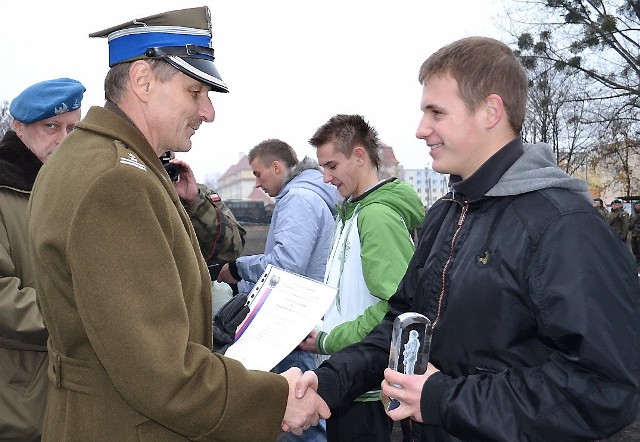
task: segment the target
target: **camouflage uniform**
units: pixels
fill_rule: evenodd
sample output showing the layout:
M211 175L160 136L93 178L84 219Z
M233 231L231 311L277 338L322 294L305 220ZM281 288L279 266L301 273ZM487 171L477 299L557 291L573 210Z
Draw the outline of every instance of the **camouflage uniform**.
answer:
M626 242L628 232L629 220L629 214L622 208L617 209L612 209L609 215L608 222L609 224L614 230L620 239L624 242Z
M609 215L610 215L608 210L605 207L601 206L596 206L596 210L600 213L603 218L608 221Z
M603 217L604 219L608 221L609 215L609 211L604 207L604 203L602 199L600 198L594 198L593 201L593 205L596 209Z
M241 255L245 242L245 229L238 223L230 210L215 191L202 184L198 184L199 193L196 199L191 203L184 206L190 217L203 255L208 265L215 264L221 264L232 261Z
M631 240L632 250L634 255L636 259L636 262L640 264L640 206L637 201L634 205L634 212L630 219L629 226L629 230L631 233Z

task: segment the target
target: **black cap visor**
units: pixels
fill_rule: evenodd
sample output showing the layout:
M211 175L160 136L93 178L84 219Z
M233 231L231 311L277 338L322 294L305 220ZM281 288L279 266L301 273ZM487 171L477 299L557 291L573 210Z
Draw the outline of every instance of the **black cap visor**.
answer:
M163 59L182 72L187 75L210 86L211 86L212 91L225 93L230 92L226 84L225 84L215 66L213 61L201 58L185 57L170 56L166 57L163 57Z

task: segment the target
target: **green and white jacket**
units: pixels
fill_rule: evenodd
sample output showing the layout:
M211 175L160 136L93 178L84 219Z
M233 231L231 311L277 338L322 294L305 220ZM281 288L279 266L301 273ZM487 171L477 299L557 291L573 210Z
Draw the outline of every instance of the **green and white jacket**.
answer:
M340 209L325 273L325 283L338 289L336 297L326 314L316 340L318 354L330 355L351 344L358 342L380 322L388 310L387 301L395 292L415 249L411 233L420 226L424 218L424 206L411 186L394 177L377 184L357 198L346 200Z

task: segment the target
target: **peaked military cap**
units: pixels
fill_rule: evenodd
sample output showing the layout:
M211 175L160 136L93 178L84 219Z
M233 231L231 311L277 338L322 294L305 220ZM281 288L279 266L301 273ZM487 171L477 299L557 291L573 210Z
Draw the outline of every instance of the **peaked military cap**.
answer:
M59 79L47 80L34 84L28 87L12 100L9 110L10 114L14 119L23 123L28 124L55 116L64 113L76 110L80 108L83 95L86 89L81 83L76 80L68 78L57 78Z
M161 58L185 74L208 85L216 92L228 92L228 88L222 79L214 64L214 51L211 44L212 33L210 12L207 6L175 10L136 19L104 30L91 33L89 37L108 37L109 51L109 66L140 59L154 59Z

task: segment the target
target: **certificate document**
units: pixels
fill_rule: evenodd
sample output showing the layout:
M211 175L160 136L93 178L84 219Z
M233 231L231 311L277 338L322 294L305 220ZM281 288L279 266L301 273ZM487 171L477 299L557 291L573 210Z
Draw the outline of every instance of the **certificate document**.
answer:
M245 319L237 328L235 342L225 351L225 356L238 360L248 369L269 371L299 345L321 320L337 293L337 289L320 282L279 268L269 264L248 296L250 310Z

